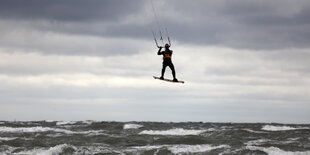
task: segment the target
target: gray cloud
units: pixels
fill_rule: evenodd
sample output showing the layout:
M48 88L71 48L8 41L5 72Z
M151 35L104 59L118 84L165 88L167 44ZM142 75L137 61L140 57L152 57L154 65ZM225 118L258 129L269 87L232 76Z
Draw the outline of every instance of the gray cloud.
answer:
M101 21L119 20L124 17L137 11L143 5L143 1L139 1L133 0L134 1L118 0L103 0L105 1L97 0L90 1L76 0L65 0L67 1L55 0L51 1L47 0L31 0L27 1L9 0L4 0L0 2L0 18L10 18L31 20L42 19L53 21L62 21L66 22L71 21L78 22L85 21L85 22L102 20Z
M112 0L85 2L87 1L44 1L38 1L34 0L28 1L16 1L0 1L0 24L1 41L0 46L7 48L14 48L14 50L36 52L48 54L79 55L108 55L131 54L139 52L137 49L137 43L128 38L139 38L139 33L146 33L141 30L143 26L134 26L128 20L140 12L144 5L144 1L132 1L120 0L116 1Z
M173 26L177 29L172 29L173 33L179 39L185 42L204 44L237 48L260 49L279 49L293 47L304 48L309 46L310 41L309 36L310 28L310 22L308 16L310 12L310 3L306 1L300 1L296 2L290 1L208 1L202 2L200 1L192 4L186 3L177 3L173 4L175 11L180 13L185 19L190 18L189 22L183 23L180 22L179 26ZM173 19L171 19L171 26L173 22Z
M186 1L153 1L159 21L162 28L167 27L170 33L173 42L177 41L183 44L193 44L200 45L221 46L240 49L274 49L297 48L308 48L310 44L310 21L308 17L310 13L310 3L305 0L296 2L286 0L284 1L277 0L271 1L266 0L260 1L229 1L225 0L219 1L207 1L199 0L194 2ZM157 26L150 2L138 0L134 1L119 0L91 1L73 1L69 0L65 1L38 1L34 0L28 1L13 1L0 1L0 20L11 22L9 29L12 32L16 29L33 29L42 31L42 33L50 31L66 34L83 35L92 35L101 37L122 38L132 38L141 39L152 42L151 27L156 28ZM7 32L8 28L2 27L0 31ZM22 37L27 37L20 34L13 34ZM26 26L22 21L29 21Z

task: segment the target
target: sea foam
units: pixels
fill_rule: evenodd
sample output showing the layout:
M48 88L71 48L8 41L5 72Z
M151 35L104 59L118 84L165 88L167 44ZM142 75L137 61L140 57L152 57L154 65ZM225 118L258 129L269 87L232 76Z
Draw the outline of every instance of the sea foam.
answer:
M266 125L262 127L262 130L271 131L280 131L295 130L308 129L310 128L302 127L297 128L286 126L276 126L270 125Z
M0 141L8 141L17 139L19 137L0 137Z
M195 153L208 152L216 149L225 148L230 148L230 146L229 145L225 145L213 146L208 144L192 145L177 144L175 145L159 145L147 146L143 146L131 147L131 151L136 150L148 150L161 149L165 148L170 151L174 154L184 154Z
M68 134L85 134L96 135L100 135L105 134L104 131L105 130L98 130L80 131L73 131L65 129L56 128L52 128L48 127L36 126L38 127L19 127L15 128L11 127L0 127L0 132L9 133L27 133L44 132L48 132L50 131L63 133Z
M57 122L56 123L57 126L64 125L72 125L78 122L74 121L59 121Z
M256 139L258 140L254 140L246 142L245 144L249 146L256 145L261 145L269 142L273 140L267 139Z
M294 151L296 152L290 151L285 151L280 149L276 147L265 147L251 146L247 146L246 148L253 151L253 150L257 150L262 151L268 154L269 155L309 155L310 153L310 151Z
M189 135L198 135L206 131L207 130L189 130L181 128L174 128L176 129L164 130L145 130L139 133L139 134L156 135L174 135L178 136Z
M123 127L123 129L137 129L143 127L143 125L135 124L125 124Z
M47 131L61 132L69 134L73 133L75 133L69 130L56 128L44 127L38 126L36 127L15 127L17 128L11 127L0 127L0 132L15 133L24 133L41 132L49 132Z
M53 147L49 147L51 148L44 150L46 149L35 149L27 151L18 152L18 154L25 154L42 155L52 155L64 153L62 152L67 149L68 150L72 153L73 152L77 149L73 146L65 144L60 144L62 145L57 145Z
M48 123L52 123L56 121L53 120L43 120Z
M255 133L259 134L263 133L267 133L268 132L258 131L257 131L249 129L241 129L243 130L251 133Z
M223 148L230 148L230 146L226 145L212 146L208 144L203 144L201 145L175 145L167 148L171 151L171 152L175 154L186 153L195 153L204 152L208 152L212 150Z

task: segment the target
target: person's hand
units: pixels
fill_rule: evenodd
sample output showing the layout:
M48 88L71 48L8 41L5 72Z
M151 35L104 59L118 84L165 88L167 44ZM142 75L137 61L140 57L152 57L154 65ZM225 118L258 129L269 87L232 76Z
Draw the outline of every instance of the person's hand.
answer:
M160 46L157 48L161 48L160 49L164 47Z

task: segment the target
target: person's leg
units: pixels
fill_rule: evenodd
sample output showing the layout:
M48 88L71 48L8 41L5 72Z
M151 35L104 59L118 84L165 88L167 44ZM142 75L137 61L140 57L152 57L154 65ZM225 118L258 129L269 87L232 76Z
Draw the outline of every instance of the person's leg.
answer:
M167 66L167 64L163 62L162 70L161 73L161 77L159 78L163 79L164 78L165 70Z
M169 65L169 66L172 71L173 79L176 79L176 74L174 66L171 62Z

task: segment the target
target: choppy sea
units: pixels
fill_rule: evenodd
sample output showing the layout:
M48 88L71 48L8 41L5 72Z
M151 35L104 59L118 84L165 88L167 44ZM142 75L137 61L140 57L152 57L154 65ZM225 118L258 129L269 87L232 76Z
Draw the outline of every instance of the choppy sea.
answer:
M48 154L52 155L57 154L120 154L124 155L149 154L156 154L160 155L171 154L218 154L223 155L238 154L267 154L274 155L278 154L291 155L310 155L310 125L286 124L242 123L214 123L192 122L177 123L167 122L108 122L86 121L34 121L22 122L16 121L12 122L8 121L0 121L0 154Z

